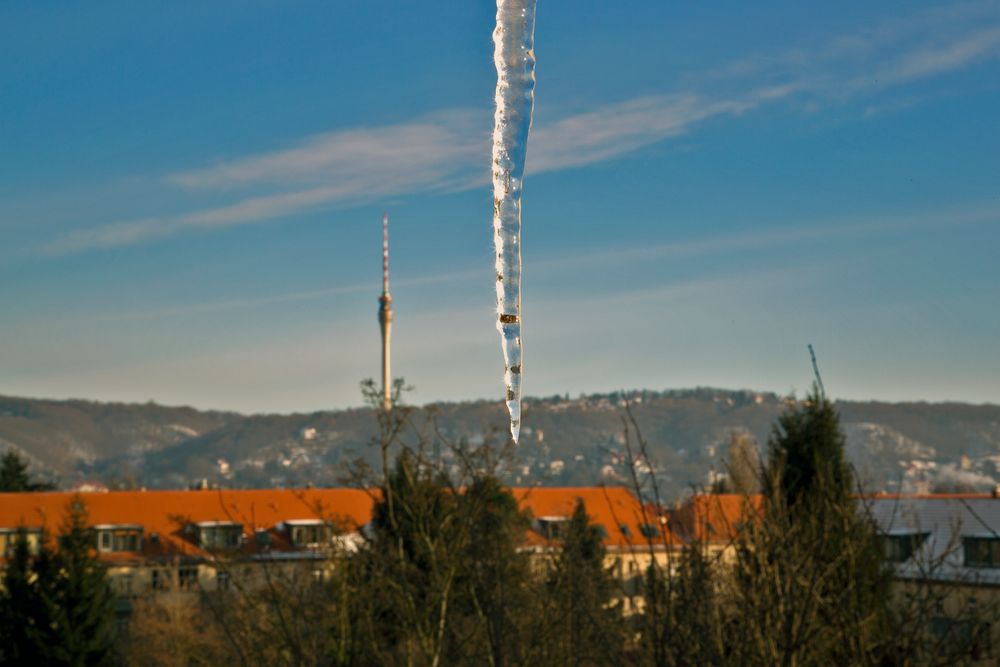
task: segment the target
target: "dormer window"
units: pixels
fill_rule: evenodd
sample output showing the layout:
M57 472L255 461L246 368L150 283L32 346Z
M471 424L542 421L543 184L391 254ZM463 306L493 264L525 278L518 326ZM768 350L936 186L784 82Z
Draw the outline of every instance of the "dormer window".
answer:
M544 516L536 519L535 522L537 532L543 537L549 540L560 540L564 539L568 531L569 523L569 518L564 516Z
M991 535L989 536L973 536L963 537L964 565L971 567L1000 568L1000 538Z
M143 529L142 525L98 525L93 528L97 550L101 553L136 553L141 551L142 543Z
M199 548L209 550L227 550L239 548L243 543L243 524L232 522L210 521L212 522L201 522L194 525Z
M930 534L926 532L895 532L881 535L884 555L887 562L903 563L911 559L920 549Z
M333 537L333 529L329 523L316 519L307 520L291 520L285 522L290 543L294 548L316 548L330 545Z
M644 538L650 539L655 538L660 536L660 532L658 528L655 524L644 524L639 525L640 532Z

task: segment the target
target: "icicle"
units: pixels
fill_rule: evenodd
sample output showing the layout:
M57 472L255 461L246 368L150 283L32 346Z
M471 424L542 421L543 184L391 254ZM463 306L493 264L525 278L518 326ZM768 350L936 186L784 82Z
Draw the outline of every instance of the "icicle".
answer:
M510 416L510 430L515 443L519 438L522 361L521 321L521 264L520 241L522 180L533 105L534 69L533 35L535 16L535 0L497 0L496 28L493 34L495 49L494 58L497 74L495 125L493 138L494 235L496 254L497 327L500 334L505 366L506 403Z

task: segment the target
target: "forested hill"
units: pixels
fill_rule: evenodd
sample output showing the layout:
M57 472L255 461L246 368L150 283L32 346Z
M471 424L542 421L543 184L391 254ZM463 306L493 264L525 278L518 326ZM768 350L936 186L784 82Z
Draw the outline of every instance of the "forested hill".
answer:
M147 404L119 404L0 397L0 450L14 448L28 458L35 470L67 487L83 480L152 487L180 487L201 480L232 487L336 484L342 477L345 462L358 457L370 458L375 416L367 409L284 415L245 415ZM522 484L588 484L621 480L624 473L623 399L628 397L666 491L673 496L709 482L714 474L725 469L723 461L732 432L748 433L764 447L773 422L784 408L784 399L775 394L711 389L526 399L517 465L510 481ZM1000 477L1000 406L947 403L838 402L849 453L868 489L943 490L963 488L990 489ZM420 414L434 417L439 432L449 440L476 443L505 429L505 415L500 402L475 402L428 405Z

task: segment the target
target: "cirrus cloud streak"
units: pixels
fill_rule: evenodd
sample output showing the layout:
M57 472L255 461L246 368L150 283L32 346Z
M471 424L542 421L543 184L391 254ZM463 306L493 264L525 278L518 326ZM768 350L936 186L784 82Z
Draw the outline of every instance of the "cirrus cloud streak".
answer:
M838 36L819 46L734 61L724 68L692 76L691 90L667 95L645 95L563 116L533 128L527 170L534 174L577 168L612 160L683 134L712 119L732 118L783 100L800 100L813 110L821 103L838 103L973 66L1000 57L1000 3L976 2L925 11L853 34ZM165 184L182 192L210 192L231 200L221 205L199 208L177 215L149 216L76 230L55 239L42 248L43 253L57 255L152 242L183 232L250 224L368 202L391 196L460 191L485 186L489 179L489 134L492 115L485 109L451 109L395 125L349 128L307 137L284 149L217 161L206 166L164 176Z

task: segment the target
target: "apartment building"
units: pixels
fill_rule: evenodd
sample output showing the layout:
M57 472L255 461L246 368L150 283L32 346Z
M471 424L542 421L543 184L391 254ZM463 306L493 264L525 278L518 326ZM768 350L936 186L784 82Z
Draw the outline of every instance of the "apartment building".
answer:
M0 494L0 557L9 553L19 533L24 533L33 549L46 540L52 545L65 521L70 503L79 498L86 508L97 554L105 564L116 592L124 598L155 592L211 591L228 588L236 568L244 578L262 565L303 568L320 580L334 564L333 557L340 551L356 548L371 517L377 494L364 489L314 489L131 491L75 494L62 492ZM555 553L578 500L582 500L607 549L607 564L625 583L626 598L653 558L665 563L670 550L681 543L668 531L666 517L651 512L623 487L520 487L511 490L521 507L529 511L533 521L523 546L542 560Z

